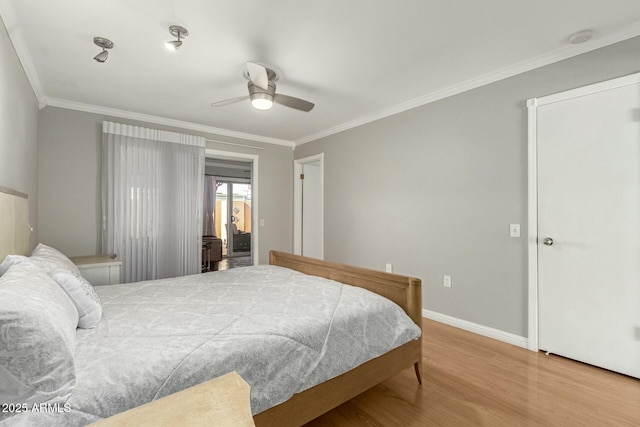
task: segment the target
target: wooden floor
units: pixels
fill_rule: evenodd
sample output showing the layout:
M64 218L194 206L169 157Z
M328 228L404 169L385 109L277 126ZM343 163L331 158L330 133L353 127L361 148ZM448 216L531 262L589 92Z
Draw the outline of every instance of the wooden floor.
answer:
M412 368L407 369L381 384L309 423L306 427L343 426L592 426L640 426L640 380L635 379L557 356L533 352L429 320L423 319L424 366L422 387L418 385Z

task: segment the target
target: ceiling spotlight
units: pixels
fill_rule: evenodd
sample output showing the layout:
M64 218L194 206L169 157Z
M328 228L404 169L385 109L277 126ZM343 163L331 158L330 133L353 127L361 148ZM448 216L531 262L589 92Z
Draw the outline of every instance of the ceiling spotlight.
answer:
M108 57L108 53L107 49L112 49L114 45L113 42L105 38L99 37L94 37L94 44L95 44L103 49L100 53L96 55L93 59L100 63L104 63Z
M177 40L169 41L166 42L165 45L166 48L171 51L177 51L181 47L182 43L181 38L185 38L189 36L188 30L180 26L174 25L169 27L169 31L172 36L177 37Z

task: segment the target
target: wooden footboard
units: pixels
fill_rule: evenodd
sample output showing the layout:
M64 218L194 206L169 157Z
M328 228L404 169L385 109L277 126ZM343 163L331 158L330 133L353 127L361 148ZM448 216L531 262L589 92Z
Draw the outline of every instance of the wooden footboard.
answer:
M274 426L282 427L299 426L317 417L387 379L399 371L414 365L419 382L422 362L422 340L416 340L405 344L346 373L295 395L287 401L256 415L254 421L258 427ZM270 264L285 267L308 274L335 280L347 284L364 288L383 296L399 305L420 328L422 312L421 305L421 283L420 279L356 267L299 256L276 251L270 251Z

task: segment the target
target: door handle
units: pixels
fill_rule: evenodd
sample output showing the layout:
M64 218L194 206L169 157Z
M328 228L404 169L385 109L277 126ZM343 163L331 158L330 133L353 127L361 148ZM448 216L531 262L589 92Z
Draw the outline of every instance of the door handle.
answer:
M547 246L552 246L554 242L552 238L548 237L543 240L543 244Z

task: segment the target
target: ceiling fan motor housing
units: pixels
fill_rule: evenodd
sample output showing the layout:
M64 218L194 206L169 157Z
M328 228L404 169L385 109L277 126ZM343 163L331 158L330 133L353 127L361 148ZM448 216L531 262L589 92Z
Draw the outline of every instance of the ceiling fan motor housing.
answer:
M276 87L275 83L270 79L268 85L268 89L266 90L261 88L257 86L251 81L248 82L248 88L251 100L258 99L267 99L273 102L274 97L275 93Z

